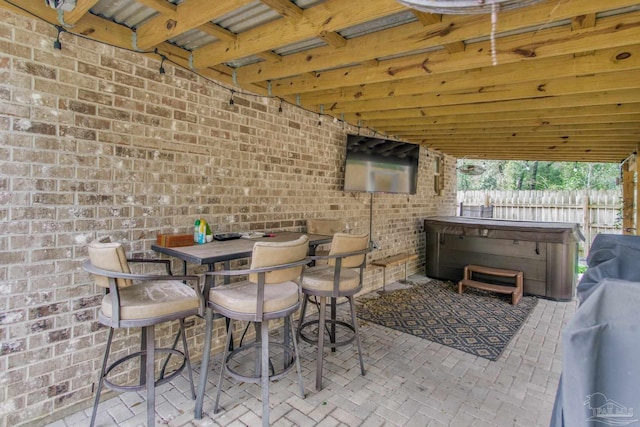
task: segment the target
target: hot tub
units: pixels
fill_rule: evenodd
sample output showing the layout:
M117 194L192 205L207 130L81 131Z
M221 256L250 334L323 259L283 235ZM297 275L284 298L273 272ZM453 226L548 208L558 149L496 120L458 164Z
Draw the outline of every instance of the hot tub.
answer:
M426 261L425 274L429 277L458 281L463 277L463 269L466 264L473 264L522 271L524 276L524 295L534 295L561 301L570 301L575 293L575 288L578 253L578 242L584 239L579 229L579 225L574 223L515 221L469 217L441 216L426 218L424 222L426 237Z

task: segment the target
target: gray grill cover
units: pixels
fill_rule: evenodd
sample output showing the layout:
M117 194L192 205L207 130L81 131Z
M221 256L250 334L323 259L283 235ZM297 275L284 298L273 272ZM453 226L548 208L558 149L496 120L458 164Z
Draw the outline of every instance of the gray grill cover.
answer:
M550 425L554 427L595 426L640 424L640 395L640 316L638 312L640 305L640 236L602 235L596 237L590 251L587 271L576 288L580 306L562 333L563 355L563 368Z

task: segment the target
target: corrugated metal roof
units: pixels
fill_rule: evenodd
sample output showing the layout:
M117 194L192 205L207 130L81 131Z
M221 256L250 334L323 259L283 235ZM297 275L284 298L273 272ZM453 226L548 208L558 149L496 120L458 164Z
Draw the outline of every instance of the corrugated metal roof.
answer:
M196 49L218 41L219 39L198 29L193 29L168 40L171 43L181 47L187 50L192 51Z
M101 0L91 8L90 12L101 17L105 18L133 29L137 28L159 13L155 10L133 0ZM285 18L258 0L251 3L211 22L236 34L240 34L270 22ZM410 22L415 21L415 15L409 11L405 11L362 24L340 30L339 34L348 39L364 35ZM188 31L168 40L172 44L191 51L215 42L220 39L197 28ZM274 52L283 56L327 45L322 39L314 37L278 48ZM226 63L232 67L239 67L262 61L256 54ZM324 2L326 0L299 0L294 2L299 8L306 9ZM172 0L172 4L180 4L184 0Z
M131 0L101 0L89 10L91 13L131 28L136 28L158 13L155 10Z
M236 34L239 34L278 19L283 19L281 15L259 1L255 1L243 7L237 9L228 14L221 17L212 22Z
M416 16L410 11L404 11L399 13L387 16L358 25L344 29L339 31L340 35L348 39L361 36L397 26L409 23L417 20Z

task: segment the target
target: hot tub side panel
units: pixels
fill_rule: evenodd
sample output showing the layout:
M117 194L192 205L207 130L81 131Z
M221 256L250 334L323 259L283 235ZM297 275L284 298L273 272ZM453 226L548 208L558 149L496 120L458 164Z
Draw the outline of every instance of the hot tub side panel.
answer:
M463 277L464 265L477 264L500 268L522 271L524 275L524 293L559 300L569 300L574 296L577 260L577 242L555 243L534 240L540 235L519 230L514 235L519 239L509 239L485 237L478 237L484 234L480 228L471 230L465 226L470 235L456 234L449 234L443 230L458 232L455 228L441 227L440 223L433 227L425 220L426 244L426 253L425 274L429 277L458 281ZM508 235L501 229L499 236ZM513 221L508 224L513 229Z

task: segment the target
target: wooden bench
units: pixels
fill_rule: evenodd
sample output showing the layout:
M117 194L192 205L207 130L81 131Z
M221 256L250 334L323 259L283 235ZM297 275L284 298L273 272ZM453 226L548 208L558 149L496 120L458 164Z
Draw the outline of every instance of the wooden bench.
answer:
M404 263L404 280L406 283L407 277L407 272L406 263L409 261L414 260L418 258L418 254L400 253L396 255L391 256L372 262L371 265L383 267L383 291L386 290L386 268L396 266Z
M471 287L483 290L506 294L511 294L512 298L512 304L516 306L523 294L523 273L520 271L503 269L477 265L468 265L464 267L464 278L458 282L458 293L462 294L465 287ZM494 284L478 281L473 279L473 273L484 274L482 275L514 279L514 286Z

